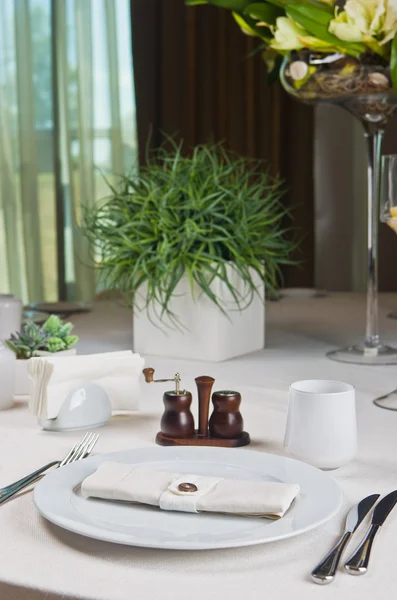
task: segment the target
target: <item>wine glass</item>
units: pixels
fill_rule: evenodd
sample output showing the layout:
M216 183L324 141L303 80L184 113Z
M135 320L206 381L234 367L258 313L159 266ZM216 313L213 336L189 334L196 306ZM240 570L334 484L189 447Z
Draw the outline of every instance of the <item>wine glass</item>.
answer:
M383 155L381 163L381 195L380 220L388 225L391 229L397 233L397 155Z
M391 180L387 187L390 191L390 197L388 197L386 192L386 198L382 206L381 221L385 222L397 234L397 200L395 196L396 190L396 181ZM388 173L388 177L393 177L393 173L396 168L397 155L389 155L384 157L384 167ZM397 311L388 314L388 318L392 318L397 319ZM394 185L394 192L393 190Z
M382 157L381 165L380 214L380 220L388 225L391 229L397 233L397 155L386 155ZM397 411L397 388L391 392L380 397L374 400L374 404L382 408Z

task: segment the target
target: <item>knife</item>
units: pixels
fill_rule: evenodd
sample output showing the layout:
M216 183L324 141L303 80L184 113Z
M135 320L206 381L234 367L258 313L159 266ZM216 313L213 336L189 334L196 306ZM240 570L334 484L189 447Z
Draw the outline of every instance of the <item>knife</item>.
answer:
M370 511L380 496L379 494L373 494L361 500L358 504L351 508L346 518L345 529L341 537L333 548L311 573L312 579L315 583L323 585L333 581L340 558L346 546L352 535L366 516Z
M348 573L352 575L361 575L367 572L370 556L372 546L376 535L397 502L397 489L383 498L378 504L374 510L370 527L366 535L357 549L345 564L345 568Z

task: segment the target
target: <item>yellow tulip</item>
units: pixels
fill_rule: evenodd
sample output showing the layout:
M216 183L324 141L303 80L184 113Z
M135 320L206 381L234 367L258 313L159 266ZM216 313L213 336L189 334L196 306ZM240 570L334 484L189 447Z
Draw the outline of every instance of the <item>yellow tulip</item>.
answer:
M363 42L369 45L376 43L381 44L385 44L393 38L397 30L397 0L347 0L342 11L337 11L335 18L330 22L329 31L344 41L357 42Z
M354 18L350 17L346 10L338 14L335 19L330 22L329 28L329 32L336 36L341 40L349 42L361 42L363 39L363 34L360 25L356 22Z
M380 33L384 16L386 10L385 5L385 0L348 0L345 5L344 9L347 14L349 19L357 25L363 34L372 36Z
M387 0L386 12L383 25L383 31L384 37L380 44L384 44L393 39L395 34L397 30L397 0Z
M307 32L297 24L290 17L278 17L276 21L276 25L274 29L274 37L270 45L274 50L281 51L297 50L304 47L299 38Z

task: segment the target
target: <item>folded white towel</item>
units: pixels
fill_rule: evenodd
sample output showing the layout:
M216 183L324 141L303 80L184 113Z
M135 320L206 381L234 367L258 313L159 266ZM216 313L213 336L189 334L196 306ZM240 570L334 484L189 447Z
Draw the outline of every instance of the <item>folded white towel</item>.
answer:
M94 382L101 386L107 392L113 411L120 410L138 410L140 393L139 378L144 366L144 359L138 354L134 354L130 351L117 352L87 355L80 355L64 357L49 357L31 358L28 362L28 371L31 379L30 386L29 408L32 413L42 419L53 419L57 417L64 401L70 392L87 382Z
M262 482L228 479L166 472L113 462L104 462L95 472L84 480L81 487L84 496L146 504L157 506L165 510L177 510L187 512L215 512L248 516L259 516L277 519L284 515L299 492L299 485L277 482ZM186 487L185 483L190 483L190 489L198 488L196 491L183 491Z

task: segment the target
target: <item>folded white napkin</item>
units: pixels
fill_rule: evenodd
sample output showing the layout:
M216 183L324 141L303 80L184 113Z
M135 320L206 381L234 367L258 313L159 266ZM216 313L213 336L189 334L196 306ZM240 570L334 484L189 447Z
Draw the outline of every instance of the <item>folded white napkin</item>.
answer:
M275 482L259 482L193 475L182 475L113 462L104 462L95 472L84 480L81 487L84 496L146 504L157 506L165 510L175 510L187 512L214 512L250 516L259 516L277 519L284 515L299 492L299 485ZM187 483L196 487L197 491L184 491Z
M140 393L139 378L144 365L144 359L138 354L134 354L130 351L117 352L87 355L80 355L64 357L41 357L29 359L27 367L30 377L30 387L29 408L32 413L42 419L53 419L57 417L64 401L69 393L85 383L94 382L102 387L107 392L113 411L120 410L138 410Z

